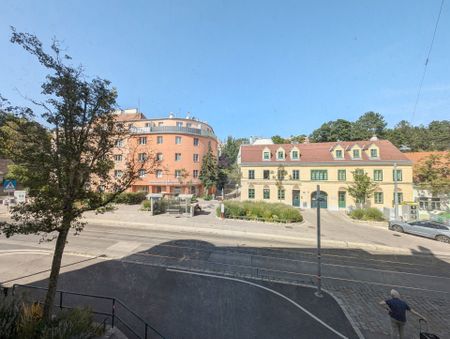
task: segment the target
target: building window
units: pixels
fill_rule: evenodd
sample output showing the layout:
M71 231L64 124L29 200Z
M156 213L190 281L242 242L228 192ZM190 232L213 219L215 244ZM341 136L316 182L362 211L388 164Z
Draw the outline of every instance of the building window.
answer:
M163 126L164 123L162 122L158 122L158 126Z
M270 199L270 189L265 189L267 188L263 189L263 199Z
M397 192L398 205L399 203L400 205L403 201L403 193L401 192ZM395 203L395 192L393 195L393 207Z
M311 170L311 180L314 181L319 181L328 180L328 175L327 170Z
M383 170L374 170L374 181L383 181Z
M143 145L147 144L147 137L139 137L138 142L139 145Z
M118 178L122 177L123 173L122 170L116 170L114 171L114 175L117 179Z
M156 170L156 174L155 174L157 178L162 178L163 176L163 171L161 170Z
M193 170L193 178L198 178L199 172L198 170Z
M279 150L281 151L277 151L277 159L280 160L284 160L285 153L283 152L285 151Z
M285 171L283 170L278 170L277 175L277 179L280 180L284 180L285 176Z
M371 158L376 158L378 157L378 153L377 149L374 149L374 148L370 150L370 154Z
M338 170L338 180L341 181L346 181L346 170Z
M254 199L255 197L255 189L253 188L249 188L248 191L248 199Z
M338 159L342 159L343 157L343 155L342 150L336 150L335 153L335 157Z
M353 158L358 159L360 158L360 150L356 149L354 150L353 151Z
M270 160L270 153L269 151L265 151L264 153L263 151L263 160Z
M191 128L192 124L193 123L186 123L186 126L187 128Z
M181 153L175 153L175 161L180 161L181 159Z
M157 144L163 144L163 136L157 136Z
M253 170L249 170L248 173L248 179L255 179L255 171Z
M181 122L177 122L176 125L179 129L180 128L183 126L183 123Z
M114 155L114 160L120 162L118 161L122 161L122 155Z
M143 162L147 160L147 154L145 153L139 153L138 156L138 161Z
M182 140L181 136L176 136L175 139L175 144L181 144L181 140Z
M140 178L145 177L146 173L145 169L140 169L138 173Z
M359 175L363 175L364 174L364 170L362 169L355 169L355 174Z
M300 178L300 174L299 170L293 170L292 173L292 179L295 180L299 180Z
M283 189L278 189L278 200L284 200L285 198L285 190Z
M268 170L264 170L263 173L263 178L266 180L270 179L270 171Z
M299 158L299 152L297 151L292 151L292 160L298 160Z
M198 146L199 144L199 139L198 138L194 138L193 140L193 144L194 146Z
M120 140L116 140L115 143L115 147L123 147L123 140L119 139Z
M374 194L374 198L375 204L383 204L383 192L375 192Z
M156 160L158 161L162 161L163 159L163 153L157 153L156 156Z
M175 178L181 178L181 170L175 170Z
M393 181L402 181L402 170L396 170L397 173L396 174L394 169L393 171Z
M199 154L193 154L193 162L195 162L195 163L199 162Z

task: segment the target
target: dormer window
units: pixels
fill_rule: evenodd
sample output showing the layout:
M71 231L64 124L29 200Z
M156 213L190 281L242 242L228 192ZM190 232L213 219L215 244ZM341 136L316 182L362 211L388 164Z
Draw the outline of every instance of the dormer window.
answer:
M336 149L335 154L336 159L341 159L343 158L343 154L342 150L337 150Z
M370 157L373 158L377 158L378 156L378 150L376 148L372 148L371 150L370 148Z
M353 152L353 158L355 159L359 159L361 157L360 154L360 150L358 149L354 149Z
M283 150L278 150L277 153L277 160L284 160L285 156L285 154Z
M299 152L295 150L296 151L292 151L292 160L298 160L299 158Z
M263 160L267 161L270 160L270 151L264 151L263 154Z

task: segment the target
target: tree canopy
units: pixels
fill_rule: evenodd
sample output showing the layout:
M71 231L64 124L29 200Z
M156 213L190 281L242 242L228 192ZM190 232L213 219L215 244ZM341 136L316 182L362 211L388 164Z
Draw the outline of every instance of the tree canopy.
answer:
M430 190L433 196L443 193L447 193L450 192L450 151L447 154L443 155L434 154L424 159L415 165L413 170L414 174L414 180L415 184L424 189Z
M362 169L357 169L352 172L353 177L354 181L348 184L347 190L350 196L354 198L357 203L364 205L368 199L372 196L373 193L376 189L378 185L374 182L371 179Z
M0 149L14 164L10 168L10 174L28 188L29 200L12 208L12 221L0 223L0 232L8 237L18 233L23 234L40 234L48 239L57 238L50 275L49 286L44 305L44 319L50 319L62 257L70 229L80 232L85 225L79 219L85 211L97 210L105 206L139 177L139 171L151 172L154 166L153 157L147 155L145 160L139 159L133 150L127 158L125 166L119 175L114 175L113 149L118 141L127 142L132 137L125 128L116 123L114 111L116 107L117 92L108 81L100 78L89 79L85 74L83 68L70 65L70 57L63 55L56 40L52 45L50 53L46 51L38 38L30 34L16 32L13 28L11 42L20 46L36 58L48 73L41 87L45 101L32 101L37 109L21 108L2 100L0 111L3 123L0 129ZM115 192L106 199L102 192L104 190Z
M208 151L203 157L201 169L199 177L208 193L209 193L210 189L217 185L218 177L218 168L216 156L212 152L211 146L209 146Z

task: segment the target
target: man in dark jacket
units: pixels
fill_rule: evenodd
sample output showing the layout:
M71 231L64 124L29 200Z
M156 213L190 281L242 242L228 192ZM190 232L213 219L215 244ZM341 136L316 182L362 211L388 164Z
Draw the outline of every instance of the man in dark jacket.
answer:
M406 321L406 311L409 311L417 316L422 319L427 320L423 316L413 309L409 307L407 303L400 299L400 294L396 290L392 289L390 293L392 298L387 300L379 302L379 304L384 306L389 312L391 319L391 338L396 338L398 333L399 338L404 339L404 329Z

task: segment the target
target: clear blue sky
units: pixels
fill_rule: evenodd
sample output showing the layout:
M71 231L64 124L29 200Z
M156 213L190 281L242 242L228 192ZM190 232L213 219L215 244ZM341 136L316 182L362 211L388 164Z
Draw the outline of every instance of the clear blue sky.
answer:
M11 24L19 30L36 34L47 45L54 36L64 43L75 62L83 64L89 74L109 79L119 91L119 103L122 108L136 107L140 101L140 109L150 117L166 116L171 111L182 117L188 110L197 117L211 123L219 137L260 135L265 136L309 133L325 121L340 118L351 120L370 110L382 113L391 126L403 118L410 121L418 86L441 0L375 1L303 1L223 0L93 1L37 1L3 0L0 12L0 93L15 103L25 102L18 92L30 97L37 97L44 72L37 62L24 51L9 42ZM450 119L450 1L446 0L414 123L427 123L433 120Z

